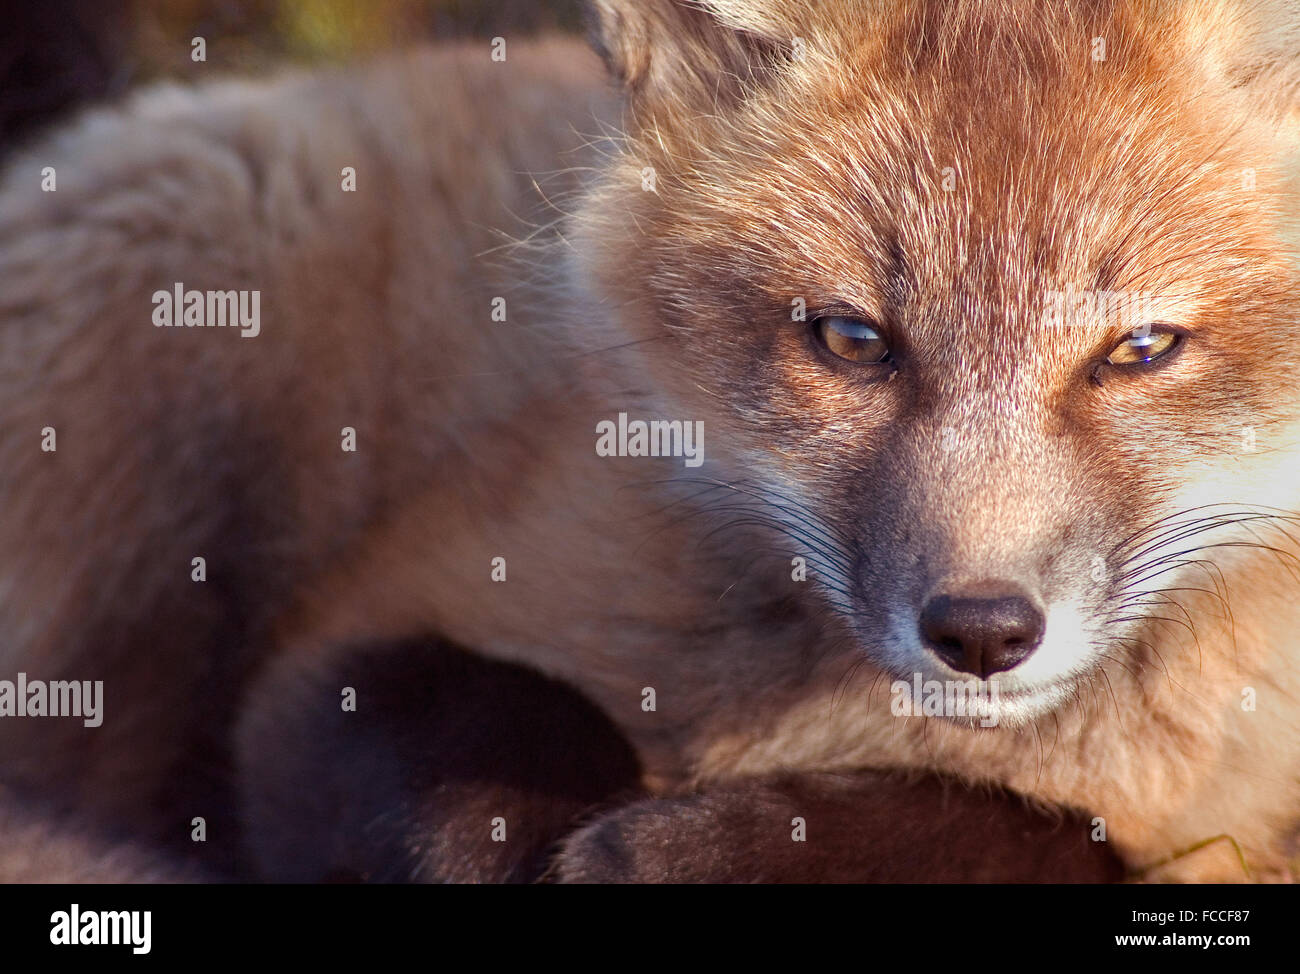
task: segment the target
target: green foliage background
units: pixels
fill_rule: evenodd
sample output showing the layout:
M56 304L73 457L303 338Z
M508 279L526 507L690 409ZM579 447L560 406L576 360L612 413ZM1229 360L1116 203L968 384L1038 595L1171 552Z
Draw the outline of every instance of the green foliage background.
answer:
M246 72L287 60L314 62L345 60L416 42L461 37L519 36L546 31L576 32L582 28L581 0L132 0L128 5L127 55L138 75L153 76L178 73L190 65L190 40L197 35L206 38L208 63Z

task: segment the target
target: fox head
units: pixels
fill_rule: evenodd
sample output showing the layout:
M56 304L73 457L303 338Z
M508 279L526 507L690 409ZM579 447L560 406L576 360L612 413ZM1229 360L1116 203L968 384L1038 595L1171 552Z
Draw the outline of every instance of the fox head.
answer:
M808 560L823 600L847 622L859 650L890 674L995 682L1006 719L1028 718L1055 707L1088 672L1109 659L1130 672L1153 663L1148 627L1177 618L1180 590L1214 588L1215 565L1261 544L1294 562L1286 532L1300 498L1300 294L1294 261L1300 205L1300 18L1291 4L1138 0L890 0L810 4L789 0L597 0L598 42L627 93L624 138L574 224L581 271L624 338L645 339L643 362L675 415L705 420L715 476L758 506Z

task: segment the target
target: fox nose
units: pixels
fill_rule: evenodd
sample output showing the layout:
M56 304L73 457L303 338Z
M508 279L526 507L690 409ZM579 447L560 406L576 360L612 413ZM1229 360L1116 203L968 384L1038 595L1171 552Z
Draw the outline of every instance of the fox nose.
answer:
M939 594L928 600L921 613L919 623L922 637L931 650L953 669L985 678L994 673L1009 670L1025 659L1038 647L1045 630L1045 619L1042 612L1026 594L1008 585L980 586L981 594Z

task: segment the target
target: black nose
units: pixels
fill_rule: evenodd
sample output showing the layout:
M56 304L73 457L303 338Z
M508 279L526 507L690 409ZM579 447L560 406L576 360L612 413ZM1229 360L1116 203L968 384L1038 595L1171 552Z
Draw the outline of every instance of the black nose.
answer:
M1033 652L1041 641L1045 628L1045 616L1030 598L1011 585L980 586L980 591L994 593L974 595L940 594L930 599L921 612L919 623L921 635L929 648L953 669L983 677L1013 668Z

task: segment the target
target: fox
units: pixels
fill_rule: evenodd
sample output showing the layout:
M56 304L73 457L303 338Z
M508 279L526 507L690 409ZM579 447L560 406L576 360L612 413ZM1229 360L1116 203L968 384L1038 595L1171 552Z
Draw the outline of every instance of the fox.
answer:
M593 0L594 54L567 38L424 49L367 66L158 88L63 126L8 161L0 188L0 457L3 493L0 676L104 681L103 726L38 717L0 720L0 780L22 826L129 878L156 881L155 853L185 870L276 880L589 881L1289 881L1300 835L1300 678L1297 606L1300 140L1300 8L1285 0L830 0ZM238 329L153 319L154 294L258 293L261 320Z

